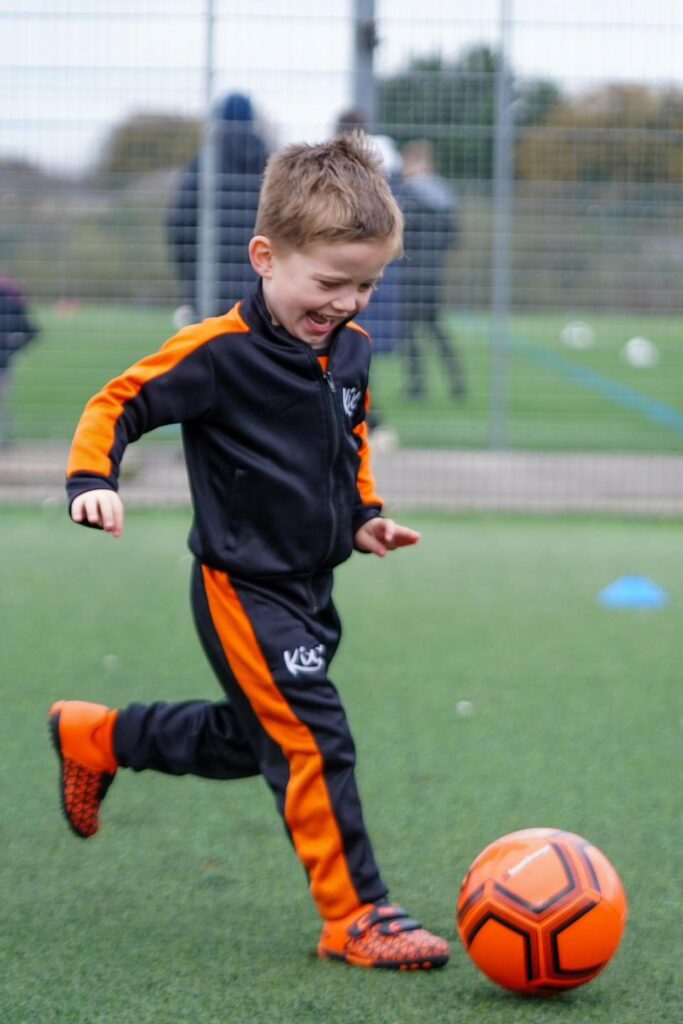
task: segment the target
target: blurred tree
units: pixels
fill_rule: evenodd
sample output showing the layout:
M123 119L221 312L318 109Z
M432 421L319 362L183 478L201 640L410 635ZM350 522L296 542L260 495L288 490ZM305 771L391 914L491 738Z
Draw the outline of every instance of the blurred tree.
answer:
M195 154L200 143L200 122L194 119L164 114L140 113L132 116L114 128L105 144L94 173L95 181L112 185L124 183L128 176L181 166Z
M379 119L378 131L392 135L400 143L417 138L428 138L435 147L437 165L440 172L451 178L487 179L492 178L495 112L496 78L499 62L498 54L487 45L469 49L453 62L447 62L438 56L415 58L406 70L379 83ZM560 90L553 82L520 80L513 83L516 121L525 127L545 120L561 98Z
M517 145L517 172L519 177L536 180L577 181L611 181L648 183L683 182L683 92L675 90L658 91L638 85L621 85L607 84L589 93L560 103L550 111L545 123L535 125Z

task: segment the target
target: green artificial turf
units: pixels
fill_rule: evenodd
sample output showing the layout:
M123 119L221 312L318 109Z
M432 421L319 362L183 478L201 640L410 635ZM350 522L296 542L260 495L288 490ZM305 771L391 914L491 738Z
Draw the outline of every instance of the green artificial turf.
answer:
M496 364L504 367L500 381L492 386L490 325L486 316L460 314L446 321L460 351L469 390L463 403L449 398L444 375L432 347L425 341L428 377L427 397L421 402L406 400L404 366L399 354L378 355L373 365L372 387L375 404L385 424L395 430L403 447L485 448L489 446L536 450L666 452L683 452L683 353L679 319L660 316L619 316L580 314L592 329L594 342L590 349L570 349L562 342L562 329L578 315L557 316L538 313L511 317L506 353ZM43 334L16 359L17 374L12 400L17 436L21 439L70 438L86 400L108 380L140 357L156 350L174 332L171 311L95 305L81 308L45 307L38 311ZM629 366L620 355L625 342L633 336L644 336L656 344L660 362L648 369Z
M47 738L46 711L56 698L86 698L120 706L134 700L219 696L194 635L187 600L189 561L184 549L186 514L133 513L121 541L69 525L64 511L0 510L3 626L2 803L0 1022L7 1024L522 1024L671 1024L680 1018L681 895L681 787L683 582L680 523L559 518L408 517L424 534L420 545L382 560L356 556L338 572L337 597L346 633L331 673L343 694L356 739L366 819L392 896L453 944L453 959L442 972L402 975L321 962L314 956L319 924L303 875L260 778L229 783L121 771L104 805L102 833L87 842L70 835L58 809L56 759ZM586 836L607 854L621 874L630 902L630 922L615 961L592 984L551 1001L522 999L495 987L474 969L455 936L454 911L459 883L471 860L487 842L515 828L554 825ZM607 611L596 598L603 586L626 574L647 575L668 592L671 603L660 611ZM473 704L469 718L457 713L460 700Z
M587 349L569 349L562 340L563 329L578 317L540 314L517 314L510 319L502 351L492 363L490 322L487 316L461 314L450 318L448 325L464 368L469 393L463 402L454 401L448 394L447 379L427 336L423 340L428 381L425 401L407 400L405 368L398 356L377 356L373 370L375 404L388 425L396 429L404 447L504 447L533 450L683 452L683 350L680 319L652 316L580 315L593 332L593 345ZM627 340L640 335L655 343L659 361L650 368L633 367L623 359L622 348ZM492 383L493 364L501 380Z
M62 307L40 307L37 318L42 333L16 358L16 376L12 399L16 435L20 439L70 439L85 404L105 383L135 361L154 351L175 332L170 310L153 310L108 306Z

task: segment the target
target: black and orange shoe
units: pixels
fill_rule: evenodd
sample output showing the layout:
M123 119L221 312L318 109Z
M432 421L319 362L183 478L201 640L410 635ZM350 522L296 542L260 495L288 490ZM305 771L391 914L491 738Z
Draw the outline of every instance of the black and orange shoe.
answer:
M365 904L344 918L325 922L318 948L320 958L340 960L360 967L402 970L428 970L446 965L450 955L450 949L446 941L430 933L408 915L404 909L395 904Z
M119 712L102 705L79 701L57 701L49 711L49 724L53 743L60 759L60 786L62 805L68 824L75 834L83 838L88 838L96 833L99 827L99 808L115 776L118 765L113 749L113 730Z

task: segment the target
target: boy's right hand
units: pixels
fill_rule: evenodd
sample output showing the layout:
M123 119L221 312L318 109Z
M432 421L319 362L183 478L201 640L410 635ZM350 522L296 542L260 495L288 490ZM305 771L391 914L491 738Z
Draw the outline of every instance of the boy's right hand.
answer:
M77 523L97 527L112 534L116 538L120 537L123 531L124 521L124 505L117 492L107 489L96 489L78 495L72 503L70 511L72 520Z

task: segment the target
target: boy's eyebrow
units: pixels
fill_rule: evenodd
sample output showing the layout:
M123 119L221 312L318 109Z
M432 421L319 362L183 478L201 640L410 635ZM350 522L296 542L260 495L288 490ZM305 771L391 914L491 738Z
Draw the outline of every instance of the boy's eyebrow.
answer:
M323 280L327 282L344 283L351 280L351 277L340 274L335 274L322 272L318 272L316 276L319 280ZM381 273L375 276L369 276L363 280L366 280L376 282L382 279L383 275L383 270Z

